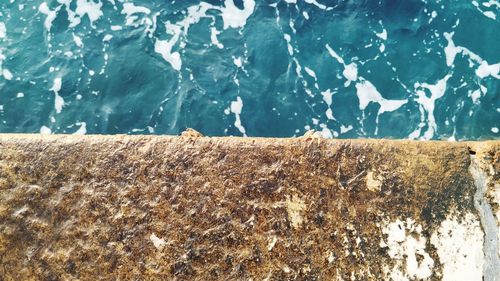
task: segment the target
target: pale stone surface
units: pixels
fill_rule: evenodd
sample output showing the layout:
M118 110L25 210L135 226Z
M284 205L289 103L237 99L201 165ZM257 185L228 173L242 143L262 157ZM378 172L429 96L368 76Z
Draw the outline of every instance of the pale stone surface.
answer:
M309 137L294 139L206 138L193 131L180 137L111 136L0 135L0 280L323 280L446 280L491 278L492 257L484 253L499 252L486 248L499 240L485 242L485 229L491 238L492 228L482 224L488 214L477 209L475 202L477 177L470 172L471 161L476 161L486 176L484 204L490 204L498 228L500 142L467 143L357 140L327 140Z

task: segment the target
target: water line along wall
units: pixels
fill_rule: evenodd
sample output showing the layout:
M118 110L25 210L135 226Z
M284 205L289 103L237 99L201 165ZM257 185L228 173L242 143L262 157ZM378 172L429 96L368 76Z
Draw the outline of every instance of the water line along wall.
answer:
M368 140L326 140L313 138L279 139L131 136L67 136L1 135L0 143L0 280L95 280L158 280L162 279L191 280L379 280L466 280L495 280L499 249L489 249L498 243L500 188L500 142L431 142ZM482 209L479 204L488 204L489 208ZM478 183L482 185L480 192L476 192Z

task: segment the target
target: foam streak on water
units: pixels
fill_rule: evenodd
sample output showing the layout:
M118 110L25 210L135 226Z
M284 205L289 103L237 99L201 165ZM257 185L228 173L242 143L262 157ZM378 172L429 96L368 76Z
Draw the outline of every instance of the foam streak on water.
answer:
M454 1L382 0L378 1L302 0L193 0L171 1L121 0L11 0L0 2L0 132L176 134L190 126L207 135L270 136L298 136L310 129L320 131L323 136L344 138L377 137L450 140L500 138L500 4L495 0Z

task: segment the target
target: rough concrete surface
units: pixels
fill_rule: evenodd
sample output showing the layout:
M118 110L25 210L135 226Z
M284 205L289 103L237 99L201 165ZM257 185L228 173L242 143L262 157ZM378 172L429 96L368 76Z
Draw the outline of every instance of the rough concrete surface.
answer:
M374 140L326 140L308 137L292 139L228 138L206 138L191 133L180 137L138 136L68 136L0 135L0 280L483 280L496 280L498 269L498 241L500 189L500 142L429 142Z

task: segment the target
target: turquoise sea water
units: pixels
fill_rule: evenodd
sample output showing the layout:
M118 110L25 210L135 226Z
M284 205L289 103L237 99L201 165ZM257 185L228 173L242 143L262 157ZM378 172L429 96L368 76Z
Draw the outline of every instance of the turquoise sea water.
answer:
M286 137L301 135L310 128L319 131L326 137L350 138L473 139L500 139L500 3L496 0L459 0L426 1L406 0L268 0L208 0L204 1L130 0L0 0L0 132L106 134L177 134L189 127L211 136L233 135Z

